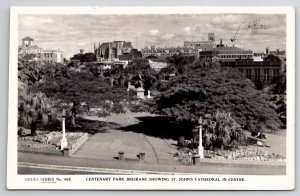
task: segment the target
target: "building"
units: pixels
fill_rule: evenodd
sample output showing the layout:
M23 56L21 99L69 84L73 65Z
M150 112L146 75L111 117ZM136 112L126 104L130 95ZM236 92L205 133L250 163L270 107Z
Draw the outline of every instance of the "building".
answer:
M55 50L42 50L38 53L37 54L37 61L44 62L51 62L62 63L64 61L63 52L59 49Z
M151 46L150 48L145 47L145 48L141 50L143 59L144 58L153 57L163 58L170 57L172 56L181 54L182 56L186 56L199 57L199 52L202 51L210 50L215 47L215 38L214 33L208 33L208 40L204 41L184 41L183 46L173 47L156 48L155 46Z
M266 50L266 54L269 55L267 54L271 54L278 57L281 61L281 69L282 73L286 71L286 50L283 50L277 49L274 51L269 51L268 47Z
M175 47L155 48L155 46L151 46L150 50L148 47L147 49L147 47L141 50L142 56L144 58L153 57L157 57L164 58L169 57L180 54L184 56L198 56L199 50L194 48L195 47Z
M196 49L200 49L198 50L203 51L209 50L213 48L214 48L215 44L214 41L209 40L207 41L184 41L184 46L187 47L192 47Z
M206 51L200 51L199 57L201 61L206 62L212 62L216 59L222 66L226 66L234 68L240 71L242 75L251 80L255 83L266 84L270 84L274 82L281 76L282 72L282 61L279 57L272 54L261 54L257 53L253 54L252 50L245 50L237 47L231 46L225 46L221 41L216 47Z
M36 45L34 45L34 39L31 39L33 38L27 36L22 39L22 45L18 47L18 54L23 54L21 55L30 54L35 54L39 53L42 49L43 48L40 48Z
M210 32L209 34L208 32L208 40L215 42L213 41L215 41L215 37L214 32Z
M244 60L240 59L237 60L233 62L228 61L226 62L222 62L221 65L224 66L229 66L237 69L247 78L251 80L255 83L270 84L275 82L281 75L282 74L281 67L282 62L281 62L280 58L277 57L271 54L269 54L263 58L263 61L253 61L253 59Z
M162 59L155 58L151 59L148 59L148 60L150 67L150 68L154 69L154 70L159 72L162 69L168 66L170 64L165 60L167 59Z
M121 41L114 41L112 42L105 42L101 44L100 45L100 42L98 47L94 46L94 52L98 61L118 61L119 56L122 55L129 55L133 53L135 53L135 57L137 55L136 52L136 50L133 51L132 43L131 42Z
M201 61L211 62L213 58L217 58L219 62L234 62L237 60L242 59L244 60L249 59L253 59L253 54L252 50L244 50L240 48L232 46L227 46L223 45L222 40L220 40L220 44L217 45L217 47L209 49L210 50L200 51L199 57Z
M184 41L184 46L187 47L192 47L201 51L204 51L209 50L215 47L215 36L213 32L209 33L208 34L208 40L206 41Z
M39 47L36 45L34 45L34 39L30 37L26 37L22 39L22 45L18 47L18 53L21 57L22 56L29 54L33 55L32 60L42 62L47 62L62 63L64 60L63 53L64 52L59 49L51 50L44 50L44 49Z

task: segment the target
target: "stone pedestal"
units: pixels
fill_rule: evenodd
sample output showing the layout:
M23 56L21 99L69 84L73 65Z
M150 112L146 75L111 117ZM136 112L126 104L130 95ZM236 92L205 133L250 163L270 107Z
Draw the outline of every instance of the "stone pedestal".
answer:
M125 158L124 157L124 152L123 151L119 151L118 154L120 162L121 160L122 162Z
M184 142L185 138L184 136L179 136L177 145L180 146L184 146Z
M70 155L70 149L66 147L67 148L65 148L62 150L64 158L65 157L71 156Z
M148 93L147 98L151 98L150 90L148 90Z
M142 99L146 98L144 96L144 91L145 91L142 87L138 87L140 88L137 88L136 93L137 91L137 97Z
M143 152L139 153L139 160L140 162L144 162L145 160L145 154L146 153Z
M61 150L64 150L68 145L67 139L65 138L63 138L60 142L61 146Z
M193 155L193 164L195 165L199 165L200 163L200 156L198 154L194 154L196 155Z

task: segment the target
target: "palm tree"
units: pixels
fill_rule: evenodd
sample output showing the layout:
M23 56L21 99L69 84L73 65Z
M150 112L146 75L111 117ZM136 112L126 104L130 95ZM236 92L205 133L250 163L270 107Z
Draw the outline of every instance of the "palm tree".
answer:
M205 131L203 137L204 144L205 148L209 148L212 149L215 147L219 147L222 149L227 146L231 144L231 142L235 141L240 142L245 142L246 140L246 136L241 129L241 126L236 122L234 118L231 117L230 113L217 111L213 115L209 116L207 120L204 123L204 129Z
M49 115L51 112L51 105L45 94L41 93L38 93L34 94L30 93L30 94L20 96L19 98L19 102L18 109L19 117L18 121L19 126L30 126L31 131L31 135L36 135L37 124L42 123L40 124L44 126L48 124L49 120Z

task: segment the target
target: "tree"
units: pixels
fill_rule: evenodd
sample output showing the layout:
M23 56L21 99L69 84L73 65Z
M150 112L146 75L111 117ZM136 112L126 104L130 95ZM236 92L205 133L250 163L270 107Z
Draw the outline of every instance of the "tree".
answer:
M81 62L89 62L96 61L96 57L94 53L83 53L85 54L78 53L80 54L75 54L72 58L71 56L71 60L79 60Z
M30 126L31 131L31 135L35 136L36 134L37 125L41 124L43 126L47 125L49 122L49 116L51 112L51 106L50 102L45 95L46 94L40 93L33 93L35 94L30 94L19 96L18 113L18 125L21 126Z
M131 83L133 85L136 87L139 87L142 82L143 86L143 87L146 92L149 90L154 88L157 82L158 74L152 69L148 63L147 64L133 65L127 67L124 71L124 75Z
M217 110L216 112L210 115L205 115L206 119L203 124L204 131L203 134L203 144L206 149L214 150L212 148L217 147L222 149L232 144L234 145L237 143L246 143L246 136L243 131L242 131L240 126L231 115L231 114L226 112ZM199 141L198 137L195 141Z
M127 92L125 88L113 87L108 84L103 78L96 78L91 72L85 71L79 72L75 72L69 71L68 73L69 77L64 77L62 76L56 77L51 80L41 83L36 84L32 88L32 92L44 92L47 96L56 100L61 100L67 103L76 103L74 102L82 103L86 103L88 108L95 107L101 107L107 104L104 102L108 100L113 103L113 107L112 107L110 112L117 111L123 112L123 110L116 109L117 105L125 99L127 99ZM76 107L76 114L78 110Z
M177 73L182 74L185 72L185 68L188 63L186 59L180 54L179 55L175 55L171 57L167 58L168 61L176 67Z
M200 116L204 117L208 114L212 114L218 110L231 113L233 118L245 129L250 131L277 130L281 124L274 110L266 100L267 100L266 96L261 92L255 89L254 85L250 80L246 79L237 71L231 68L209 67L199 67L199 68L187 70L186 74L176 76L172 80L165 84L160 96L156 98L154 106L156 106L154 112L179 119L179 120L191 122L195 124Z

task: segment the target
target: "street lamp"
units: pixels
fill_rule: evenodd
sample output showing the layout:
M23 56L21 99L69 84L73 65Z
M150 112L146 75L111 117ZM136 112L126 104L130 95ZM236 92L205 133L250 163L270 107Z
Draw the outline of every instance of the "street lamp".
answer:
M68 145L68 144L65 133L65 123L66 111L64 108L62 111L62 138L60 142L61 144L61 150L65 149Z
M201 116L198 121L199 125L199 142L198 153L200 157L200 158L204 158L204 149L202 143L202 128L203 120Z

